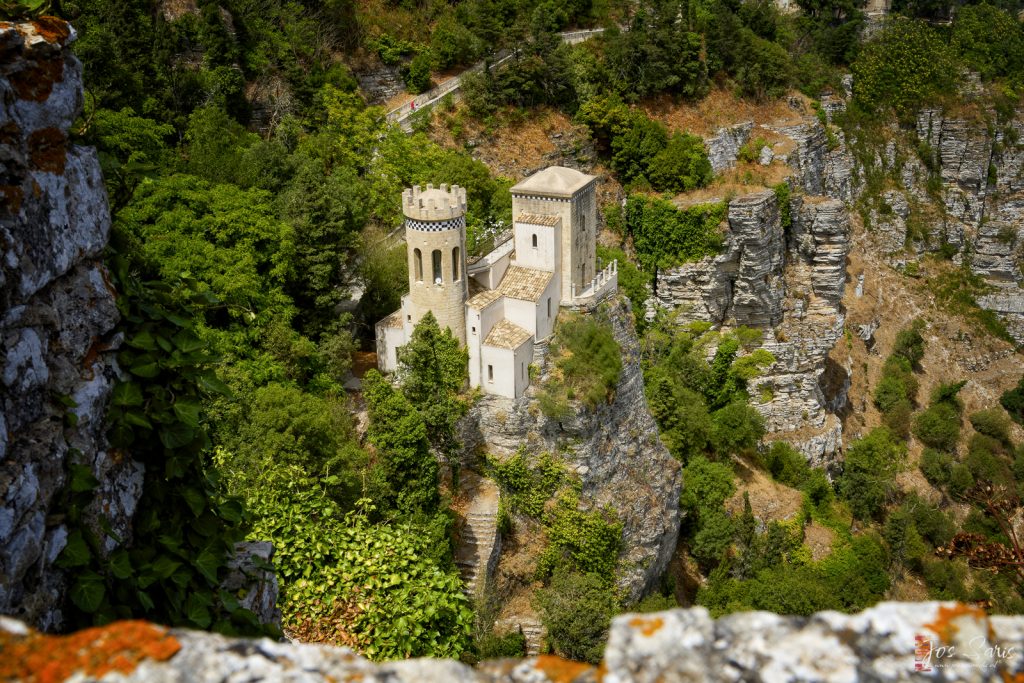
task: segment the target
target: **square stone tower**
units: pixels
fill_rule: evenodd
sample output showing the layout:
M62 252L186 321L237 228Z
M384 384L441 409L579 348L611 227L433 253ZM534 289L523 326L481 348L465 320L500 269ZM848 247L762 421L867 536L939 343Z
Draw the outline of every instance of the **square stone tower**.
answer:
M597 210L595 193L597 178L569 168L554 166L540 171L512 187L513 217L526 214L561 216L561 262L559 272L561 279L561 305L571 304L573 290L582 291L595 276L596 257Z

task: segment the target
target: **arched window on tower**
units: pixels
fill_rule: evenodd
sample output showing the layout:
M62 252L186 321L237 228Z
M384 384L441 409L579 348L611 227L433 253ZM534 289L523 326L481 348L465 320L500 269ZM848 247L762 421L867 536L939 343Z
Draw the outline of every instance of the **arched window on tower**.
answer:
M452 265L453 281L460 281L460 251L459 247L454 247L452 254Z
M442 254L440 250L434 250L432 253L433 277L434 284L442 284Z
M414 251L414 263L415 277L417 281L423 281L423 272L422 253L420 249L416 248Z
M532 237L532 247L537 249L538 245L538 239L537 234L533 234Z

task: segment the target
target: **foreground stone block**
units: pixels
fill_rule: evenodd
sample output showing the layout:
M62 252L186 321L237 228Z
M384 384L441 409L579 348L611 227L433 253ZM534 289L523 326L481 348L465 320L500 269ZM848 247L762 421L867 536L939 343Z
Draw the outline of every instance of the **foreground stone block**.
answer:
M603 664L597 668L545 655L524 659L486 662L475 668L449 660L418 659L375 664L344 648L228 638L212 634L164 628L141 622L122 622L65 636L45 636L31 631L20 622L0 617L0 680L42 680L179 682L192 681L361 681L370 683L649 683L758 681L887 682L932 680L949 681L1019 680L1024 666L1024 616L988 617L980 608L953 603L892 603L881 603L856 615L822 612L808 618L786 617L764 612L741 613L714 620L703 607L615 618Z

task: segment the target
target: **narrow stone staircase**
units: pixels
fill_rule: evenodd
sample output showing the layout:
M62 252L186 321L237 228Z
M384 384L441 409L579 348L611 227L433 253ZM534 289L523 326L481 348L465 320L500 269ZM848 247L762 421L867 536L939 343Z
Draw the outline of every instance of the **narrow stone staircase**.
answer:
M460 496L469 501L460 523L455 560L463 579L465 591L470 598L475 597L487 582L496 567L500 551L500 537L497 531L497 515L499 499L499 489L495 482L470 470L461 470L459 477Z

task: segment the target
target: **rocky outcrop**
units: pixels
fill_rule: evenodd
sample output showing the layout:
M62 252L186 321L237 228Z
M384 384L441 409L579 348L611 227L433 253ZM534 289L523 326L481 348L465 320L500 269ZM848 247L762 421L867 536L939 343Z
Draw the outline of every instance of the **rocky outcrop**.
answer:
M668 308L679 309L682 320L686 322L698 320L727 325L768 326L782 322L783 273L785 241L780 221L778 201L771 191L765 190L736 198L730 202L724 250L719 255L659 271L655 288L654 304Z
M120 372L114 354L121 343L116 295L100 255L106 246L111 222L96 150L71 144L67 135L82 106L82 67L69 48L76 34L64 21L45 17L29 24L0 24L0 264L0 611L46 630L61 628L66 579L55 563L68 541L64 497L74 474L81 483L91 475L97 482L83 518L107 554L132 540L132 518L143 490L144 467L123 451L109 449L105 436L108 401ZM245 543L238 546L222 585L266 623L276 619L277 580L266 568L273 550L269 543Z
M714 135L705 141L709 161L714 173L721 173L736 164L739 151L748 141L754 126L753 122L746 122L719 129Z
M142 465L107 450L104 421L107 401L115 379L115 362L111 351L119 341L111 334L119 317L106 271L99 259L108 237L110 218L96 150L70 144L67 134L82 105L81 65L67 48L76 36L64 22L45 18L30 24L0 24L0 165L0 194L5 199L0 214L0 341L4 366L0 375L0 597L0 612L13 614L41 628L58 628L64 579L54 564L69 535L55 506L73 465L85 466L101 484L87 517L97 526L107 524L120 538L130 538L130 520L142 489ZM108 536L108 552L116 543Z
M853 173L853 161L840 132L825 129L818 120L810 119L796 125L771 127L777 132L793 140L796 148L785 157L785 162L797 172L793 179L794 185L809 195L821 195L848 201L855 199L856 189Z
M1017 616L987 616L981 609L953 603L882 603L855 615L827 611L807 617L786 617L764 612L738 613L715 620L702 608L615 617L601 669L549 656L483 662L475 668L449 660L419 659L373 664L345 648L230 638L212 634L159 627L139 622L120 622L63 639L31 633L21 623L0 617L0 640L10 658L0 669L15 679L32 664L85 681L97 681L105 670L116 670L120 681L207 681L211 683L245 680L305 681L312 683L345 680L386 683L608 683L787 681L910 683L926 677L949 681L1017 680L1024 668L1024 618ZM117 663L103 666L117 654ZM67 650L71 638L76 650Z
M623 525L623 549L619 559L618 585L630 603L643 595L663 573L675 548L679 527L678 501L681 484L680 466L660 441L655 421L648 410L639 360L639 343L633 326L628 302L620 298L605 303L607 315L622 353L623 367L612 403L589 410L577 404L572 415L560 422L546 418L537 406L537 384L543 384L551 368L542 368L540 379L518 400L485 395L473 406L463 425L463 440L468 459L483 451L499 459L510 456L523 448L530 457L544 452L556 453L581 482L581 506L591 510L612 506Z
M764 346L777 361L756 380L751 392L755 405L764 417L769 433L792 442L815 463L826 462L841 446L841 428L833 413L843 401L841 396L827 396L820 386L828 355L843 329L844 319L840 304L846 281L846 258L849 251L849 216L844 203L837 199L795 195L790 204L791 225L788 234L782 226L778 201L774 193L765 189L730 201L724 250L719 255L658 272L655 301L656 305L677 310L681 322L702 321L729 327L743 325L765 329Z

